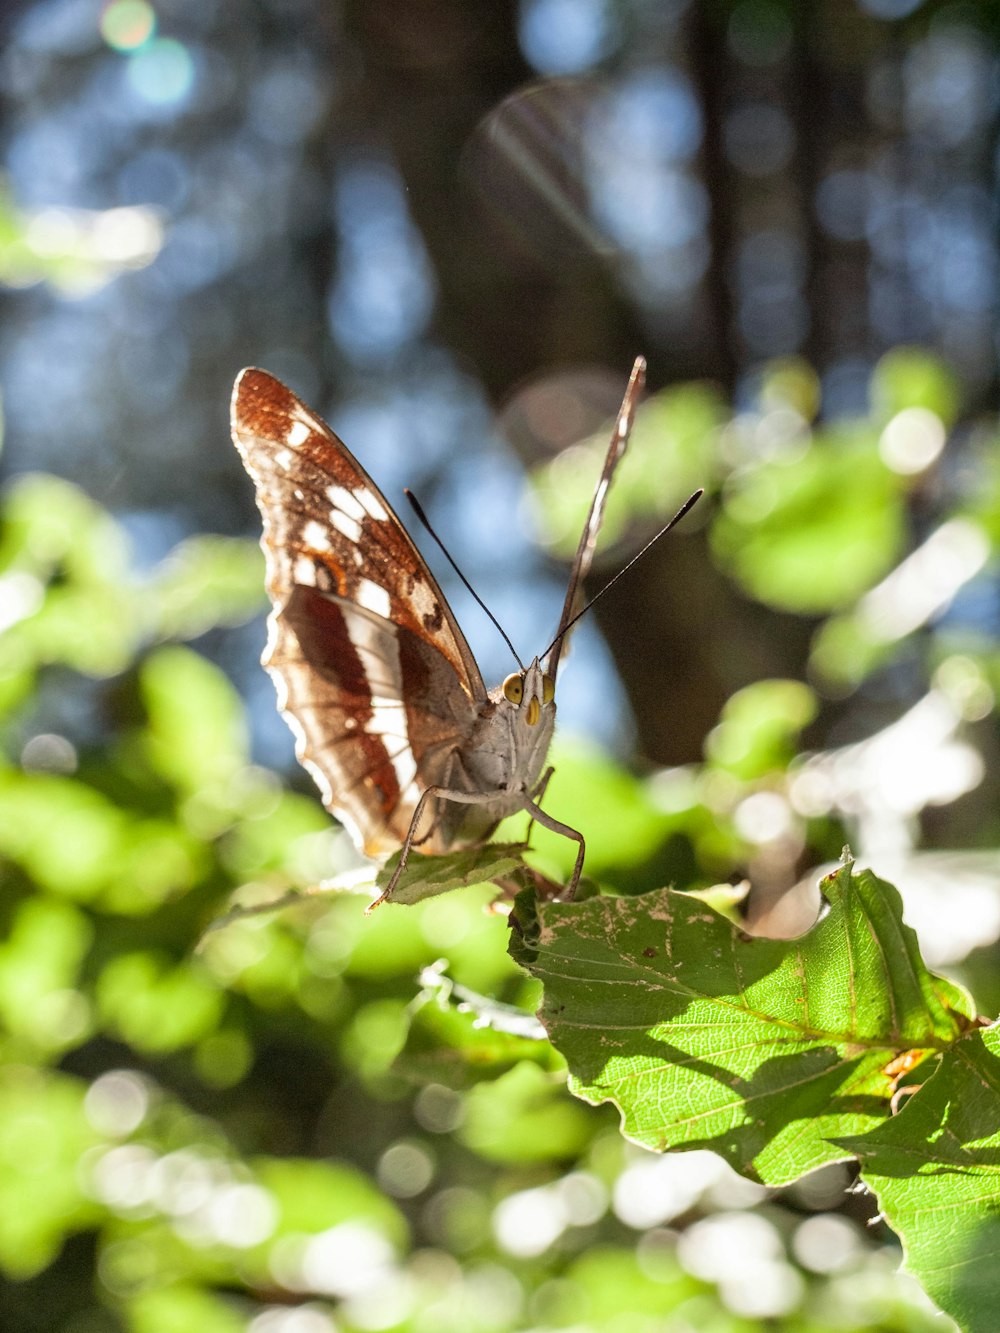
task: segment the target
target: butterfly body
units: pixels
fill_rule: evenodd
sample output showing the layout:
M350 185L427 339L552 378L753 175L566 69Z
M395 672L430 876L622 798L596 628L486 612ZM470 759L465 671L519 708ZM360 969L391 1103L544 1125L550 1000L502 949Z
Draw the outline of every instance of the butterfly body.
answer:
M545 685L546 676L536 657L526 669L489 691L488 700L478 717L465 747L454 755L456 786L467 780L469 791L493 792L492 798L480 807L487 828L523 808L523 794L533 792L540 780L554 731L556 708L554 699ZM513 702L505 692L505 686L516 679L522 680L520 702ZM456 827L467 831L472 821L467 818Z
M558 633L548 651L488 691L474 656L438 584L399 519L362 466L322 420L268 372L248 368L237 377L232 400L232 437L255 484L272 610L263 662L275 682L280 710L294 733L298 758L316 780L325 804L368 855L381 856L402 847L398 876L412 848L431 854L483 839L500 820L519 810L578 843L570 897L582 871L584 844L580 833L540 809L545 761L555 724L555 674L577 592L589 568L612 472L624 449L645 370L641 358L636 362L572 571Z

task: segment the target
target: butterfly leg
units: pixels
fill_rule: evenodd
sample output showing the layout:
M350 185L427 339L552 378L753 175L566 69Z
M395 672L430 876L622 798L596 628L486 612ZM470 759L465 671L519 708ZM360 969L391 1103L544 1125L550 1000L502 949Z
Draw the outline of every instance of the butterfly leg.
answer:
M549 782L554 772L554 767L550 765L544 773L534 789L531 793L531 799L535 804L539 805L543 799ZM530 842L531 829L534 821L533 816L530 820L526 830L525 839L526 843Z
M572 876L565 896L567 900L572 900L575 895L581 875L585 856L585 840L580 832L548 815L535 801L525 796L525 808L533 819L546 828L578 842L578 850Z
M383 902L391 897L405 868L411 850L417 840L416 835L426 802L433 797L468 805L490 805L496 800L496 792L471 792L439 786L428 786L422 793L415 807L402 848L399 862L388 884L381 894L365 910L367 915Z

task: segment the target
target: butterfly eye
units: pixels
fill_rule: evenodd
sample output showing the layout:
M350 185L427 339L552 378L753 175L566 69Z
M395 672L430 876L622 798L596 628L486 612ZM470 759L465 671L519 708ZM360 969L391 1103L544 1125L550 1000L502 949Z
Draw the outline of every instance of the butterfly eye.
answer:
M549 674L543 674L543 685L542 696L544 704L548 704L553 701L555 688L555 681Z
M523 677L520 673L513 673L504 680L502 688L504 696L511 704L520 704L523 697L524 684Z

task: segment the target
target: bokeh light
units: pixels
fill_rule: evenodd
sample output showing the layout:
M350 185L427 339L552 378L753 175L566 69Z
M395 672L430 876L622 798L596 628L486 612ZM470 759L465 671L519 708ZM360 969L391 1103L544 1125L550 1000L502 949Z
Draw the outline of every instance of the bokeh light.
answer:
M128 85L138 99L152 108L173 108L185 102L191 94L195 84L195 63L190 49L176 39L159 37L143 45L130 56L127 67Z
M133 51L152 38L156 30L156 15L152 5L145 0L112 0L105 7L101 16L100 25L101 34L112 49L120 51Z
M520 41L526 57L539 73L547 75L579 74L589 69L613 48L617 36L615 9L607 0L522 0L519 27Z

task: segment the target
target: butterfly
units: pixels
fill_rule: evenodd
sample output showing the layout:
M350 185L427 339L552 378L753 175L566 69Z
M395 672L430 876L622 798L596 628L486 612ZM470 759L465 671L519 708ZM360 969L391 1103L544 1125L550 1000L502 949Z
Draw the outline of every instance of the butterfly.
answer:
M413 848L431 855L484 840L500 820L518 811L577 843L575 866L564 896L573 897L582 871L586 847L582 833L544 811L539 803L551 770L543 771L555 724L555 684L567 630L578 616L577 599L591 565L612 475L626 447L645 373L645 361L636 359L572 567L557 633L545 652L489 690L444 594L404 526L366 471L327 425L278 380L261 369L247 368L236 379L231 406L232 436L255 486L263 527L267 590L272 604L263 663L275 682L281 712L295 735L297 760L313 775L327 809L345 826L363 853L379 859L401 847L399 864L377 903L390 898ZM694 502L694 496L667 527L672 526Z

